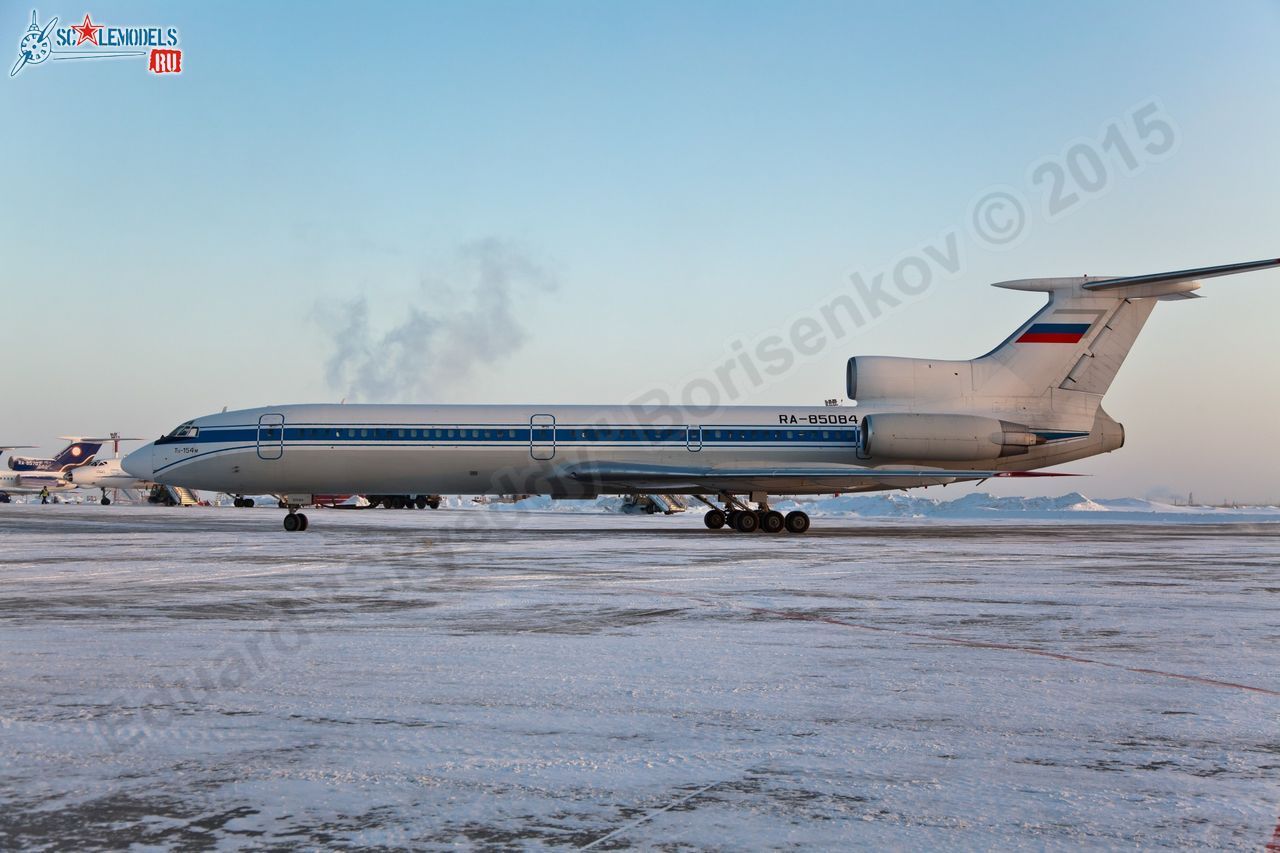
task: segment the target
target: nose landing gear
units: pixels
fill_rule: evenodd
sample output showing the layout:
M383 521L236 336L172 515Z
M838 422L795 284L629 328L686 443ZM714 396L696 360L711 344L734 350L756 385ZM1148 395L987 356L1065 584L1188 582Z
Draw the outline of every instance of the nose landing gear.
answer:
M290 507L288 513L284 519L283 523L284 529L288 532L297 532L307 530L309 523L306 515L297 511L297 507Z

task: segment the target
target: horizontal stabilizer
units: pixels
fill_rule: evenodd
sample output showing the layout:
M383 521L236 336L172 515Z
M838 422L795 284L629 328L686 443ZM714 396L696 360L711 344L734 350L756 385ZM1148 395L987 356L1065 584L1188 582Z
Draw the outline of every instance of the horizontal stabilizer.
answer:
M1081 287L1091 291L1106 291L1141 285L1150 285L1182 282L1248 272L1271 268L1280 267L1280 259L1268 259L1257 261L1231 264L1177 271L1116 278L1110 278L1085 282Z

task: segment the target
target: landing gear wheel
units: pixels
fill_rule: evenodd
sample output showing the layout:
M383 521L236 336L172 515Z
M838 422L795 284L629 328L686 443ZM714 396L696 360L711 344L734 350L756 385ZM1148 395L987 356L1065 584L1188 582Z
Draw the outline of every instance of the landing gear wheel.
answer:
M726 523L726 517L724 512L718 509L711 509L706 512L704 516L704 523L707 528L714 530L720 529L724 527Z
M111 503L110 499L104 496L100 500L100 504L104 506L112 504Z
M302 524L301 517L297 514L293 513L289 513L283 520L284 529L288 532L296 532L302 529Z
M786 515L784 521L785 529L790 533L801 534L807 531L810 526L810 520L806 513L799 511L792 511Z
M755 532L759 526L759 519L754 512L740 511L734 523L734 527L738 532L747 533Z
M439 508L442 499L438 496L429 496L426 501L428 507L434 510Z
M309 523L308 519L306 515L299 512L296 517L300 520L300 524L299 531L305 531L309 528Z
M760 529L763 533L775 534L782 532L785 526L785 520L783 515L779 512L770 510L764 513L759 517Z
M428 505L428 501L427 497L423 495L420 495L415 498L414 504L416 508L420 510L424 509Z

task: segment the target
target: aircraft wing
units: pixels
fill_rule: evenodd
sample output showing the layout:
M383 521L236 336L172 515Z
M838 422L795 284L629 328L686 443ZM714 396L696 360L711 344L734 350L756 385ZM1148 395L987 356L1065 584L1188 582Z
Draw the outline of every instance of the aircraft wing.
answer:
M876 468L840 465L804 467L685 467L596 462L575 465L568 472L570 477L580 482L638 491L736 492L761 491L783 494L817 488L834 492L879 485L904 488L921 485L944 485L952 482L1014 476L1075 476L1070 474L987 470L956 470L918 467Z

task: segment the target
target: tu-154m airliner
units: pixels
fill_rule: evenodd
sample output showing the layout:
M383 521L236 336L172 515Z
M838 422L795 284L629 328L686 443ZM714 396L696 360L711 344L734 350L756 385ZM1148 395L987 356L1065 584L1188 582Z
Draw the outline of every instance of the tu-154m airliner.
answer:
M847 365L847 393L857 407L723 406L710 417L679 407L511 405L284 405L219 413L191 420L125 458L124 469L139 479L235 494L277 493L288 508L285 530L305 530L308 519L297 510L319 493L432 494L519 493L583 499L603 494L670 493L718 496L724 508L711 507L704 519L713 530L728 525L741 532L804 533L810 518L800 510L783 515L769 506L771 496L906 488L1014 476L1119 449L1124 444L1124 429L1100 407L1104 395L1157 302L1193 298L1201 279L1278 267L1278 259L1128 277L1067 277L1000 282L997 287L1048 294L1047 304L988 354L968 361L856 356Z

